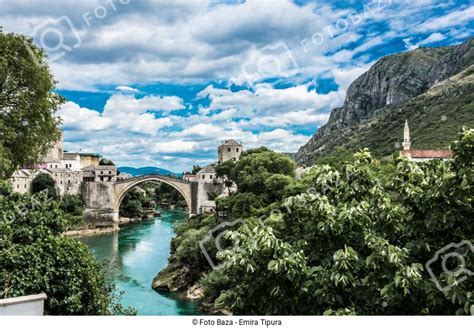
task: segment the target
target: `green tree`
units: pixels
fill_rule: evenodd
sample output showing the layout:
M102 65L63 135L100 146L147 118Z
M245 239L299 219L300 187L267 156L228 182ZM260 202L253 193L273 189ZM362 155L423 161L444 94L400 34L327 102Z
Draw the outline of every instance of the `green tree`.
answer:
M474 312L473 279L459 280L466 272L461 267L474 267L474 255L469 247L458 249L465 263L450 260L445 263L454 275L443 269L440 257L433 265L427 266L445 246L474 240L474 227L471 221L474 216L473 167L474 145L474 131L465 129L452 147L456 154L454 160L448 162L436 161L417 163L399 159L393 165L374 161L367 149L357 153L353 160L337 168L326 165L316 166L301 180L294 181L288 189L292 194L279 203L281 214L274 213L263 221L255 218L260 209L237 213L246 223L227 233L226 238L232 246L216 253L216 257L223 268L209 272L202 280L208 296L215 300L215 305L230 309L237 314L469 314ZM233 198L229 198L225 207L232 213ZM438 289L436 282L450 288ZM435 281L429 273L435 274Z
M31 191L34 195L40 192L46 191L47 195L52 198L58 198L58 192L57 194L56 184L53 178L49 174L45 173L38 173L32 181L31 186Z
M179 191L175 188L165 183L161 183L155 187L154 192L154 198L157 202L159 204L163 206L170 205L174 205L181 208L185 208L187 206L185 201L183 197Z
M79 197L81 196L73 195L66 195L61 199L60 206L61 210L76 216L82 216L84 208L83 200Z
M99 165L110 166L115 166L114 162L111 160L106 158L102 158L99 163Z
M235 162L233 161L224 161L226 162L219 163L215 168L217 177L219 177L223 182L226 187L229 188L233 185L233 181L231 179L232 173L235 166Z
M197 165L193 165L193 166L192 170L184 173L185 174L193 174L193 175L198 173L202 168L201 166Z
M61 210L58 201L52 201L43 194L21 194L13 193L6 188L2 188L0 199L0 255L0 298L5 298L23 296L45 292L48 297L45 303L45 313L52 315L88 315L133 314L132 310L123 308L117 303L117 297L114 292L99 264L84 244L76 240L61 236L69 224L67 215Z
M31 39L21 35L3 33L0 28L0 178L8 178L16 168L24 164L37 162L46 152L48 145L59 139L58 120L53 115L64 100L54 92L56 84L46 63L43 51L34 45Z
M271 175L276 174L285 175L291 177L295 176L296 163L287 156L282 154L276 153L263 147L264 148L254 149L244 152L239 160L235 164L231 171L230 179L237 184L240 192L251 192L258 195L266 195L268 191L265 185L265 182Z
M148 198L146 193L143 189L137 188L132 188L125 196L120 206L119 212L121 216L131 218L141 218L145 215L145 210L149 207L153 203L151 198Z

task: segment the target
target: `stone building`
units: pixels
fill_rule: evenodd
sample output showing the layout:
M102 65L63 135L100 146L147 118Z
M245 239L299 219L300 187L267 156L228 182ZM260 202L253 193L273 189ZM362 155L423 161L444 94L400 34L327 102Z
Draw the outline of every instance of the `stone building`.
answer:
M196 176L196 181L204 183L212 183L215 181L216 177L216 172L214 167L212 166L214 165L208 165L199 171Z
M52 176L55 181L56 185L60 195L75 195L80 193L80 187L83 179L81 171L74 171L68 168L57 168L59 169L53 168L55 169L50 169L42 170L42 173L46 173Z
M217 164L229 161L238 161L244 149L243 148L242 144L234 140L224 140L218 148L218 162L209 165L197 172L195 176L191 175L186 175L182 178L188 181L198 181L198 196L199 202L198 207L200 213L216 213L216 202L209 200L211 194L213 197L220 196L227 196L232 192L236 190L236 186L226 187L221 179L217 177L215 167Z
M216 202L214 201L207 200L202 203L201 209L201 213L209 214L210 213L215 213L216 211Z
M116 166L110 165L101 165L97 166L88 166L82 169L84 176L84 182L115 182L117 179L117 170Z
M243 150L243 148L242 144L234 140L226 140L222 142L222 143L218 148L218 162L221 163L230 160L237 161L240 157Z
M450 149L444 150L434 150L430 149L426 150L415 149L411 149L411 142L409 125L407 120L405 121L403 143L402 142L403 149L400 153L400 156L406 158L411 161L418 162L432 160L447 160L453 158L453 153Z
M84 182L112 182L116 181L117 175L117 168L114 166L100 166L100 156L96 154L84 153L73 153L65 152L62 138L57 142L51 145L43 159L39 163L17 170L12 176L11 180L14 191L22 193L30 191L32 182L36 175L42 173L49 174L54 180L59 193L62 196L67 194L74 195L80 194L81 190L81 184Z
M80 153L80 162L81 168L88 167L86 166L91 166L95 167L99 166L100 160L100 155L89 153Z
M13 188L13 190L20 193L24 193L30 191L32 179L30 170L26 169L22 169L15 171L12 176L11 181Z
M184 174L183 176L183 180L190 182L194 182L197 181L197 175L195 174Z
M123 172L121 172L117 175L116 180L124 180L129 179L134 177L131 174Z

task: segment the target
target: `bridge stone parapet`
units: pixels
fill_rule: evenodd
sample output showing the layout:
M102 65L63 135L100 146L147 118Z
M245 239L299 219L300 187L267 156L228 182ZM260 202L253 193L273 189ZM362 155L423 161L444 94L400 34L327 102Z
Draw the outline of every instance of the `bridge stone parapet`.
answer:
M145 182L165 183L178 190L185 200L189 210L189 214L193 215L198 213L199 199L198 182L191 182L167 176L151 174L120 180L113 182L88 182L83 184L81 193L85 204L84 219L87 224L98 226L114 226L118 224L119 212L120 205L127 192L134 187Z

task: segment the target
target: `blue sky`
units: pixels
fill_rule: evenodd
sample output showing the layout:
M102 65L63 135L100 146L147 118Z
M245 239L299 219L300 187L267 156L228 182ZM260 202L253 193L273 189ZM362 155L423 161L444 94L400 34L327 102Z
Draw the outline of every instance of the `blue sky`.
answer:
M66 150L98 152L123 166L157 166L178 172L189 169L194 164L206 164L215 160L217 145L224 139L232 138L242 141L246 148L266 146L278 151L294 152L308 140L318 127L326 122L331 109L342 105L348 86L378 59L386 55L418 48L458 44L474 35L474 7L472 1L398 0L307 1L273 0L228 1L192 0L182 1L160 0L16 1L0 1L0 24L5 31L31 35L36 43L45 48L52 71L58 82L58 92L68 100L57 113L62 118Z

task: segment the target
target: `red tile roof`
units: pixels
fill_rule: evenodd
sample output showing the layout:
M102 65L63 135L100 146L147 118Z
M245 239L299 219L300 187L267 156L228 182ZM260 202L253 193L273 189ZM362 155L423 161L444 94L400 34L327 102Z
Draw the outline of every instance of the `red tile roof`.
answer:
M450 150L404 150L402 151L401 152L401 156L405 157L418 158L426 158L445 159L449 159L453 157L453 152Z

